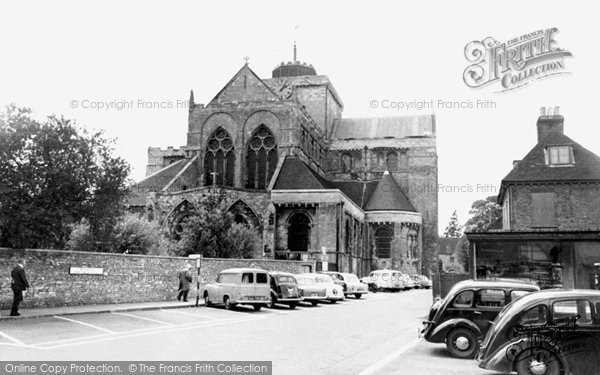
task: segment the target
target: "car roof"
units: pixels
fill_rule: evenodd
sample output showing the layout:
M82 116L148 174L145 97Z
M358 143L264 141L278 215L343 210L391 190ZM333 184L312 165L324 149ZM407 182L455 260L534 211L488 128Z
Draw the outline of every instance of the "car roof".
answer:
M280 271L269 271L268 273L273 276L295 276L292 273Z
M501 279L489 280L464 280L459 282L455 284L453 288L456 287L466 288L471 287L485 287L508 288L518 288L535 290L539 290L538 286L525 281L520 280L506 279Z
M528 299L537 301L545 299L559 298L570 297L587 297L600 298L600 290L582 289L546 289L535 293L528 295Z
M267 271L263 269L251 268L230 268L228 269L223 270L219 273L235 273L254 272L267 272Z

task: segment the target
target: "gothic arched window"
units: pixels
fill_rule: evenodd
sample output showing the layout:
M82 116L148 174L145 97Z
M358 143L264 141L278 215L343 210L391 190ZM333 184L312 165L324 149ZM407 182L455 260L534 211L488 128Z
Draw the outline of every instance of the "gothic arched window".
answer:
M375 234L376 252L378 258L391 258L391 250L393 237L393 233L390 229L386 227L378 228Z
M205 185L218 185L233 186L234 182L234 170L235 158L233 142L227 131L220 126L208 140L205 153L204 163Z
M348 173L352 172L353 166L353 159L351 155L349 154L344 153L342 156L341 162L342 166L342 173Z
M246 188L253 189L266 189L276 168L278 160L277 147L274 136L268 128L264 125L260 125L256 130L248 142L247 146L246 163L247 178L246 183Z

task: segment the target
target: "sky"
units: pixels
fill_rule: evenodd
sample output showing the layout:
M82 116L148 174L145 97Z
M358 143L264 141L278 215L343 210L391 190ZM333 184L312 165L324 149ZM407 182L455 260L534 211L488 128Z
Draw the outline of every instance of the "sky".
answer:
M13 103L32 108L39 119L51 114L63 115L90 129L103 129L107 136L117 139L116 151L132 165L131 179L141 180L145 174L148 147L185 146L187 127L187 102L192 89L197 103L208 103L249 58L249 65L260 77L269 78L273 68L281 62L291 60L293 40L298 42L298 59L313 64L319 74L328 75L344 104L343 117L384 117L434 113L436 117L439 195L439 228L441 233L455 209L461 222L466 221L471 202L497 193L502 179L511 169L513 160L522 159L536 142L536 122L542 106L558 106L565 119L565 134L595 153L600 155L600 135L596 113L600 105L598 63L600 56L594 2L520 1L489 2L473 1L354 2L350 1L280 1L164 2L142 1L52 2L0 3L0 107ZM498 84L475 89L464 84L463 72L470 64L464 56L465 45L491 36L502 43L532 32L556 27L555 40L560 48L570 51L573 56L564 60L567 73L539 80L521 89L501 92ZM388 108L392 102L434 102L424 109ZM477 108L477 100L489 106ZM471 102L474 108L460 108Z

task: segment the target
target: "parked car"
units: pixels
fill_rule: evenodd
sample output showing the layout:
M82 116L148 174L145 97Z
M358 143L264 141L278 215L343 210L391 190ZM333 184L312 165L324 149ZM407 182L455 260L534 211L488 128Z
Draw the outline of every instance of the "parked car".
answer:
M344 299L343 287L334 283L331 277L327 275L314 273L306 273L301 275L303 276L313 278L316 283L321 286L325 287L326 293L325 298L321 299L334 303L340 300Z
M454 357L463 358L474 358L478 348L478 340L483 338L502 309L513 300L523 295L540 290L538 286L516 280L512 281L466 280L454 285L444 299L436 301L431 307L428 320L423 322L423 326L419 334L431 343L445 343L449 353Z
M298 285L298 287L302 301L310 302L313 306L317 305L320 300L326 299L327 293L326 287L322 284L318 284L315 278L309 274L302 274L298 275L295 275Z
M250 305L258 312L263 306L267 306L270 300L270 296L269 277L267 271L259 269L249 268L234 268L221 271L218 276L215 283L209 284L204 287L203 294L206 307L216 304L223 304L227 310L234 308L237 305Z
M301 300L300 294L296 280L293 274L284 272L269 272L270 279L271 295L269 307L274 308L276 304L286 304L293 310Z
M404 290L416 289L416 285L414 281L409 275L402 273L402 277L404 278L405 285Z
M355 298L359 299L364 294L368 293L368 286L362 283L355 274L348 273L344 273L329 271L323 271L318 273L327 275L331 277L335 284L342 286L344 295L346 297L353 294Z
M600 374L600 291L592 290L546 290L522 297L509 305L503 310L488 332L481 346L477 359L481 368L507 373L514 371L518 374L543 374L547 375L562 374Z
M412 275L411 277L413 280L415 284L415 288L421 288L428 289L432 287L432 282L427 276L421 275Z
M355 274L347 273L342 273L346 287L344 291L345 296L354 295L355 299L360 299L364 294L368 294L368 285L361 283L357 276Z
M374 270L369 275L369 279L373 284L373 288L377 291L389 290L393 291L397 291L402 290L406 287L406 283L402 273L400 271L390 270Z

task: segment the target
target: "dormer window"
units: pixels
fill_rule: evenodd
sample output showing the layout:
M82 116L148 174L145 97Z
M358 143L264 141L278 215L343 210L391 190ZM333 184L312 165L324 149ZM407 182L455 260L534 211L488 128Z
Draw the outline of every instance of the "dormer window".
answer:
M548 146L545 153L547 165L571 165L575 163L573 154L572 147L567 145L561 146Z

